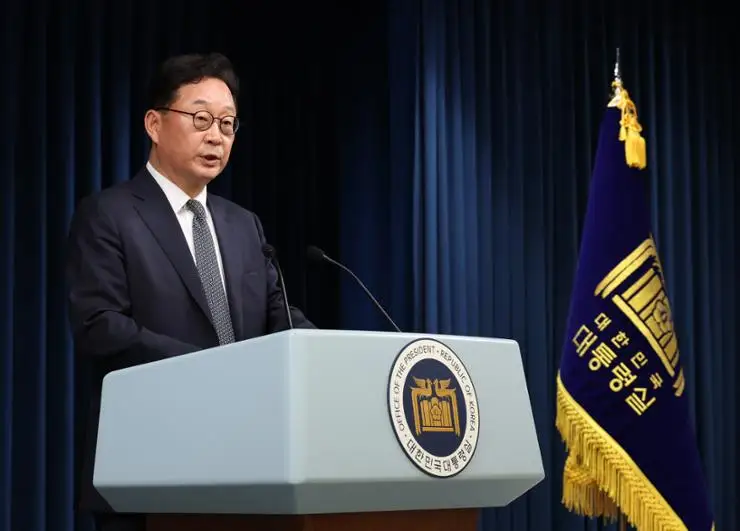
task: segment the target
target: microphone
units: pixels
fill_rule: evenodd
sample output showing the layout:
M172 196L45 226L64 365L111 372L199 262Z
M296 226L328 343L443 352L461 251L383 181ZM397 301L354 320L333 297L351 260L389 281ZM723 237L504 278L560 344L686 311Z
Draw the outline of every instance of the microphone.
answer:
M319 248L315 246L308 246L308 254L309 258L317 262L322 261L326 261L335 265L345 271L352 276L375 305L390 323L397 332L402 332L396 324L391 318L381 305L357 276L348 268L339 262L329 257Z
M276 251L274 247L268 244L263 244L262 249L263 255L275 265L277 272L282 295L284 300L285 311L288 324L290 329L294 328L290 309L287 296L283 274L276 257Z

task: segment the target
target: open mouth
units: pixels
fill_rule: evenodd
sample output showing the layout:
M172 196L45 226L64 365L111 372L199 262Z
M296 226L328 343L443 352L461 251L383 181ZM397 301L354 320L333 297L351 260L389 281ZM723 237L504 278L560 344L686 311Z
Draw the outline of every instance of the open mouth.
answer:
M203 155L202 158L209 162L217 162L221 158L216 155L208 154L210 155Z

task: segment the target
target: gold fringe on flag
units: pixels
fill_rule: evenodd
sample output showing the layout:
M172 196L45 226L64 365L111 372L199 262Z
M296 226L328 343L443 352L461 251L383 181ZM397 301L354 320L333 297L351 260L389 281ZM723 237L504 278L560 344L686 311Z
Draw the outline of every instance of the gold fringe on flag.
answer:
M626 161L629 166L641 169L646 167L647 160L645 139L641 136L642 128L638 120L637 111L635 104L630 98L628 91L623 87L620 80L617 79L611 83L614 90L614 96L608 105L611 107L616 107L620 109L622 114L620 122L620 127L619 140L625 143L625 151Z
M559 374L557 380L557 401L556 426L566 446L568 453L563 478L563 505L572 512L591 517L601 517L614 522L620 510L631 524L641 531L686 531L687 528L675 512L625 451L573 398L564 386Z

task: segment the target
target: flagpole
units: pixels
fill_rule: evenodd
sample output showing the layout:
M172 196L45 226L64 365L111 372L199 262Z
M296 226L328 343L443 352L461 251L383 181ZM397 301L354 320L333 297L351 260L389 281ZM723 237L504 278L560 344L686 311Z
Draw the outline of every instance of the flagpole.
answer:
M608 106L617 106L622 97L622 82L620 68L620 61L619 46L616 49L616 58L614 70L613 93ZM627 521L626 517L619 506L617 506L617 513L620 531L627 531Z

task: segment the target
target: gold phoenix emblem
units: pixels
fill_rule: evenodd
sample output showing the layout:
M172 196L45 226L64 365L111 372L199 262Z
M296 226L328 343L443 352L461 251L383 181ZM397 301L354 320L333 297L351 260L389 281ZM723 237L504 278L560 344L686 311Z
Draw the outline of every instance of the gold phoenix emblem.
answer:
M679 348L673 325L671 310L665 287L662 268L653 238L651 237L644 241L607 274L596 287L595 294L605 298L610 298L646 339L661 361L668 374L675 379L673 384L675 396L679 396L683 393L685 386L683 371L679 364ZM627 283L627 279L637 272L635 282Z
M417 386L411 388L411 392L415 429L416 434L419 435L423 432L450 432L460 436L461 432L460 425L458 404L454 388L449 388L452 379L425 379L412 377Z

